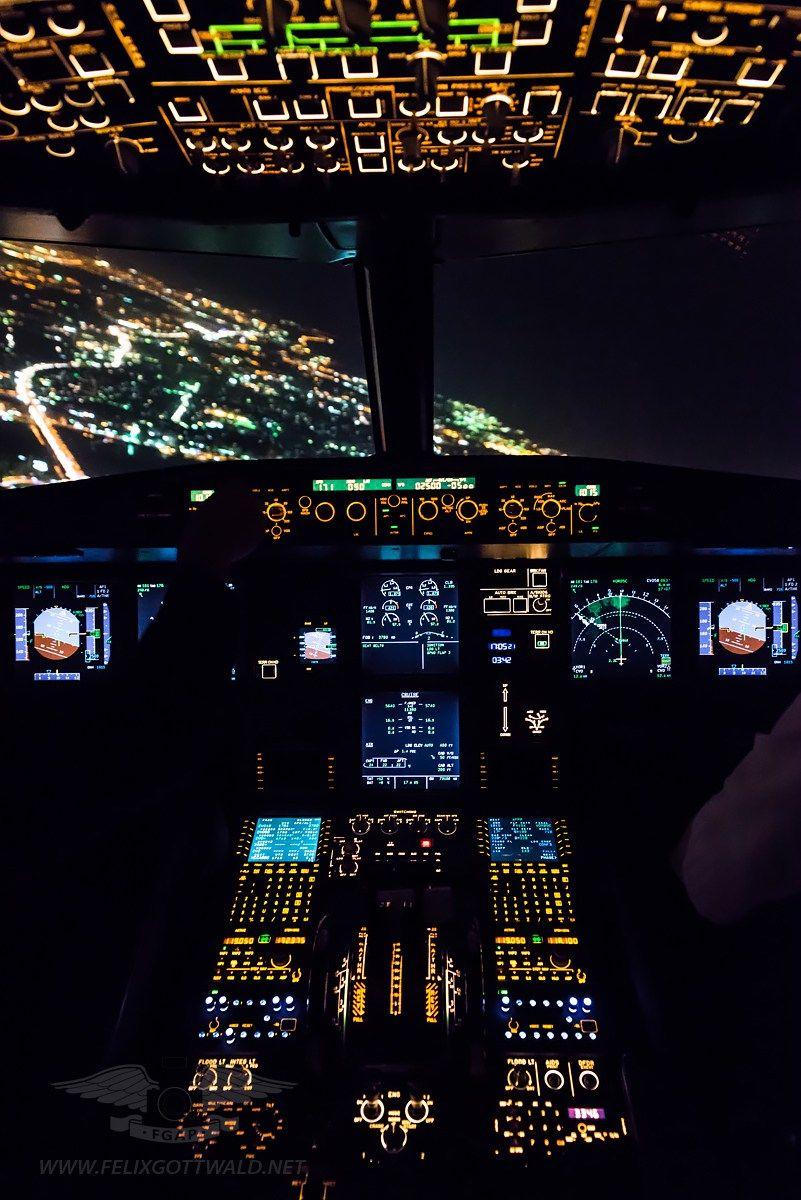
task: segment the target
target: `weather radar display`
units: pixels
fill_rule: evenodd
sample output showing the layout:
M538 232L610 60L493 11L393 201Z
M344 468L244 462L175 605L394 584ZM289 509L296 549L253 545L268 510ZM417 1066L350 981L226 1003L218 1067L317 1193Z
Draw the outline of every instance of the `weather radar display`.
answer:
M109 666L111 655L111 616L109 587L105 584L78 584L60 582L53 583L19 584L16 589L14 611L15 661L19 672L28 676L34 682L79 682L86 672L102 671Z
M792 666L798 663L799 637L798 582L796 577L770 577L746 576L707 577L701 580L698 607L698 654L718 677L765 677L775 668Z
M671 585L669 579L662 577L635 577L628 575L613 578L583 577L570 580L572 668L574 678L580 680L600 678L669 678L671 674Z

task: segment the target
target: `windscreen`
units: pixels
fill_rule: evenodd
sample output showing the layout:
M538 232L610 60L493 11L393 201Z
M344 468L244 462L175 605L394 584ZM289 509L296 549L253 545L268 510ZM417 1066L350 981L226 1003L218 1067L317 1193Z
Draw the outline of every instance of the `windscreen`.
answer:
M584 456L801 478L798 428L801 417L801 341L794 332L794 315L801 310L801 225L789 225L626 242L443 265L438 270L436 305L437 424L436 449L445 454L488 452Z
M78 479L183 462L366 455L374 450L352 274L349 268L217 255L119 251L63 245L0 241L0 483L6 487Z

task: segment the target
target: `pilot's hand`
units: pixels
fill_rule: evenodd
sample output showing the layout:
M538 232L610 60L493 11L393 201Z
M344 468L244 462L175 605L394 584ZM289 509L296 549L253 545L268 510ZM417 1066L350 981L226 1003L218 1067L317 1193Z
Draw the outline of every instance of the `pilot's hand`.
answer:
M224 575L233 564L245 558L257 548L264 536L264 521L259 496L246 486L232 485L215 492L208 500L204 501L188 523L178 550L178 566L192 568L216 575Z

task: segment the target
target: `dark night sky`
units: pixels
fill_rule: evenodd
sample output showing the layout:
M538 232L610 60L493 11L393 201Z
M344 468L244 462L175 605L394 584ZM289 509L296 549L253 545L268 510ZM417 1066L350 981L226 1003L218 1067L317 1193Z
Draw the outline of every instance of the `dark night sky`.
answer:
M702 236L634 242L442 267L438 296L438 387L449 395L481 403L540 440L568 452L801 477L801 225L758 230L739 253L717 238Z
M801 477L801 224L750 232L736 250L719 237L699 236L633 242L442 266L437 277L436 386L444 395L482 405L540 442L573 453ZM329 267L272 260L120 253L114 256L174 283L202 288L221 300L321 328L336 336L338 361L355 374L363 371L352 271L347 265Z

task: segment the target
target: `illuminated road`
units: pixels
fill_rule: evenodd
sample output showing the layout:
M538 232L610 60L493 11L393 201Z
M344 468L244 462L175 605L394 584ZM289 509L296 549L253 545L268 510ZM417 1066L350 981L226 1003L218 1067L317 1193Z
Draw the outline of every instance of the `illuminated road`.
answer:
M16 395L21 404L25 406L30 420L47 444L68 479L73 480L83 479L87 477L57 431L40 400L35 396L32 386L33 377L40 371L64 368L64 363L36 363L15 372Z

